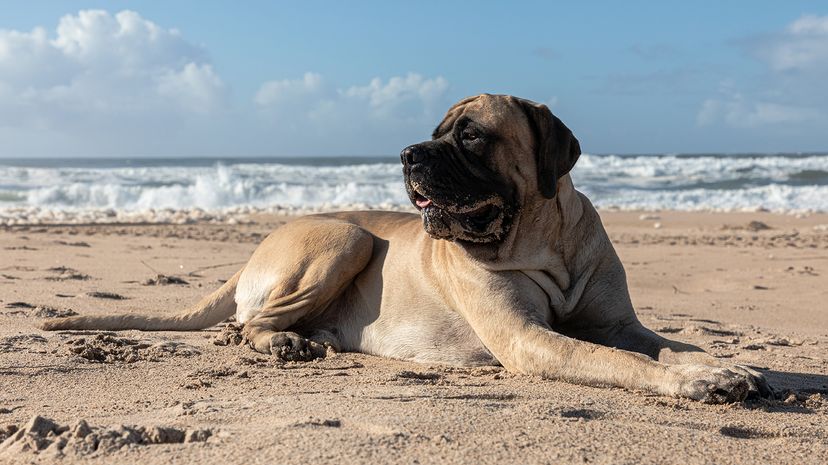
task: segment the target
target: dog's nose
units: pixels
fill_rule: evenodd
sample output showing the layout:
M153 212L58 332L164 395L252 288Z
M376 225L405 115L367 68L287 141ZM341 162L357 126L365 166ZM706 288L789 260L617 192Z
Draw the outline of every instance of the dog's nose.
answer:
M402 150L401 157L403 164L411 166L421 163L425 160L426 156L425 151L418 145L412 145Z

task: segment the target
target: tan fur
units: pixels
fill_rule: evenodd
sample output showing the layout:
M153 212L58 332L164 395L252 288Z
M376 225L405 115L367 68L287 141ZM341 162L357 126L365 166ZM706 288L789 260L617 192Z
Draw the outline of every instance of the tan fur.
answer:
M233 299L241 270L217 290L203 298L189 310L180 314L162 317L136 314L132 315L86 316L80 316L57 319L49 319L39 322L37 326L41 329L49 331L56 330L96 329L101 330L114 330L135 329L147 331L179 330L186 331L204 329L219 323L233 315L236 308Z
M302 344L304 338L327 342L340 349L402 359L470 366L499 363L511 371L592 385L610 385L714 402L742 400L749 392L767 389L761 375L747 368L726 365L693 346L664 339L643 327L637 320L629 298L623 268L591 203L573 187L569 174L559 178L554 200L541 197L534 169L534 145L526 117L513 97L483 95L463 100L452 108L443 125L463 115L497 131L499 138L493 154L497 169L516 186L521 208L509 233L496 247L476 248L430 237L423 231L418 214L361 212L309 216L292 221L269 236L254 253L247 265L220 289L183 315L162 318L138 316L78 317L42 322L43 329L100 329L193 330L216 324L231 314L234 306L228 297L235 293L236 314L253 349L264 353L284 353L286 344Z

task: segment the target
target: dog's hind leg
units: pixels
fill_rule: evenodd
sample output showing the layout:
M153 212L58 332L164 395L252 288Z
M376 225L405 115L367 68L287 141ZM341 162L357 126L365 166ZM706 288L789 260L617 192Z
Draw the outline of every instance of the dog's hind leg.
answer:
M243 335L253 349L262 353L274 354L288 360L313 358L324 354L324 347L313 334L310 340L287 330L317 319L367 265L373 253L373 236L358 226L337 220L321 218L311 218L294 221L284 226L266 239L253 255L240 279L236 297L239 321L244 323ZM336 349L337 343L329 334L323 340ZM315 331L316 335L328 332Z

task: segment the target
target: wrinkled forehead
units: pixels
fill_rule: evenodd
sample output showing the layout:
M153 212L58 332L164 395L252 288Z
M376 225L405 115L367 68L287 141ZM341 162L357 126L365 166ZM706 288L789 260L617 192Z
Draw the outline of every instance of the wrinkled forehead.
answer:
M469 119L480 125L491 130L514 130L526 126L522 124L513 124L518 122L523 123L526 117L514 97L508 96L483 94L462 100L450 108L443 120L433 132L433 138L439 138L450 132L458 121Z

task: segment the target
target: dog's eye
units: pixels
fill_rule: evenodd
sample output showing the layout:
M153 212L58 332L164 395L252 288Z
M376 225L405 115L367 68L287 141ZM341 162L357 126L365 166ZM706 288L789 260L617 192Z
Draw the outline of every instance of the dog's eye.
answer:
M477 140L480 137L477 133L472 130L468 129L467 129L462 132L461 137L463 141L470 142Z

